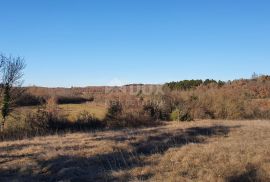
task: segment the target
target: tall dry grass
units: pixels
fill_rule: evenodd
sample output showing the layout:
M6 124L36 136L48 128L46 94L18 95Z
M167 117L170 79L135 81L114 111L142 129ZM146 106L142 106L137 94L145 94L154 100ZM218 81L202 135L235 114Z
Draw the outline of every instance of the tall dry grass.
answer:
M270 177L270 131L270 125L269 121L239 121L203 120L199 121L186 123L172 122L162 126L140 129L127 129L115 131L108 131L89 133L75 133L43 137L39 137L18 141L12 141L0 142L0 181L174 181L230 182L247 181L260 181L264 182L269 181Z

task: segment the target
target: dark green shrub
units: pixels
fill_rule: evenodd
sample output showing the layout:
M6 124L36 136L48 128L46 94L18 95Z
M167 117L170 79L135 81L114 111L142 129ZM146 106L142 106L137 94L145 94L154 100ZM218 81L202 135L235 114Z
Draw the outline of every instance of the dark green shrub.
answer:
M87 98L76 96L58 96L56 99L57 104L80 104L88 102L91 102L95 99L93 98Z
M46 99L42 97L38 96L35 96L29 93L26 93L22 95L16 100L16 105L19 106L36 106L44 104L46 101Z
M217 81L212 79L208 79L204 80L186 80L175 82L170 82L165 84L165 87L167 87L171 89L172 90L189 90L194 89L201 85L204 85L215 84L221 87L221 86L225 85L225 82L221 81L222 80Z
M109 119L117 118L120 114L121 116L122 110L123 112L123 107L121 103L118 101L111 101L109 104L108 112L106 118Z
M201 80L182 80L184 81L174 82L167 83L164 85L168 87L172 90L189 90L197 87L201 85L202 83L203 85L203 81Z
M191 112L186 111L184 112L179 109L175 109L170 115L170 119L173 121L193 121L193 119L190 113Z
M205 85L211 84L212 83L217 84L217 81L212 79L207 79L202 83Z

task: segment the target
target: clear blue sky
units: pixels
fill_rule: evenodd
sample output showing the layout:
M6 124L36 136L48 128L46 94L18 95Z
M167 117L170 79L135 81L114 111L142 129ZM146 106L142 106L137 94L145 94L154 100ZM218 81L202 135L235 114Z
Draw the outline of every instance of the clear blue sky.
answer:
M25 73L25 85L56 86L67 86L106 85L118 79L125 83L161 83L175 80L204 78L211 78L224 80L250 77L253 72L265 74L270 74L270 0L264 0L0 0L0 53L23 56L28 64Z

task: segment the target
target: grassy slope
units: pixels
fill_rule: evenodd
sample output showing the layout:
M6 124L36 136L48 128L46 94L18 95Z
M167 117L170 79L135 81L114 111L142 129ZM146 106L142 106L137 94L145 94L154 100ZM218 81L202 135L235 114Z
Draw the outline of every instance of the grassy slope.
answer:
M27 181L48 180L57 181L55 180L94 181L92 180L101 181L111 180L120 181L136 181L140 180L157 181L227 181L231 182L236 181L266 181L270 180L270 121L198 121L189 123L170 123L164 126L144 129L113 131L108 131L93 133L76 133L57 136L38 137L33 139L0 143L0 181L18 179Z

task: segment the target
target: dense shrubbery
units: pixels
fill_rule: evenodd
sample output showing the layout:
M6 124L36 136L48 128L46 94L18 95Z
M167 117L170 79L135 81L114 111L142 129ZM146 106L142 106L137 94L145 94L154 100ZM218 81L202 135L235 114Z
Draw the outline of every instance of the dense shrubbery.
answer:
M133 121L136 113L140 113L136 117L148 115L150 123L154 121L165 121L169 120L182 121L191 121L197 119L270 119L270 104L266 98L270 98L270 79L266 76L262 76L255 79L249 80L237 80L226 83L213 80L197 81L194 80L190 82L186 81L181 82L183 90L164 90L164 94L160 95L156 95L146 96L142 94L140 96L144 98L140 105L132 106L127 109L123 104L117 104L109 108L113 110L117 110L115 120L123 120L128 121L121 116L129 115L133 115ZM133 102L137 102L134 98ZM187 88L194 88L192 89L185 89Z
M11 118L7 124L5 131L0 133L0 140L9 139L21 139L27 137L44 135L51 134L66 132L92 130L101 129L106 126L104 122L98 119L93 115L85 111L78 115L76 121L70 122L67 117L60 113L56 105L53 104L53 101L50 101L46 107L42 106L35 111L28 113L24 116L20 115L15 118Z
M6 129L5 127L5 131L0 134L1 139L13 139L22 138L26 137L33 136L43 135L55 132L57 132L60 125L60 123L64 123L66 122L65 118L61 118L60 116L53 114L42 108L37 109L39 110L29 113L28 113L24 116L20 116L19 120L15 122L11 119L8 121Z
M171 107L169 103L163 98L158 99L158 98L153 99L153 98L145 102L144 103L142 108L144 113L148 115L151 119L153 121L165 121L169 119L169 114L171 111Z
M19 97L16 101L16 105L19 106L34 106L41 105L45 103L46 103L46 99L43 97L39 96L35 96L29 93L25 93Z
M27 92L23 94L17 99L15 104L18 106L36 106L44 104L51 98L54 98L57 104L80 104L88 102L92 102L94 99L93 97L85 98L86 97L76 96L37 96Z
M260 100L260 98L270 98L270 84L267 82L265 77L260 77L255 80L238 80L230 82L222 87L216 84L208 85L202 85L193 90L181 91L168 92L167 95L172 95L178 103L173 105L177 106L173 109L179 109L181 112L185 111L190 114L191 118L200 119L269 119L269 105L267 99ZM175 120L176 114L177 113L173 113L172 116Z
M142 105L135 107L131 108L127 106L119 101L111 101L108 109L108 113L105 119L108 127L111 128L133 127L148 126L152 126L158 124L162 117L162 113L161 108L160 108L152 103L146 105Z

